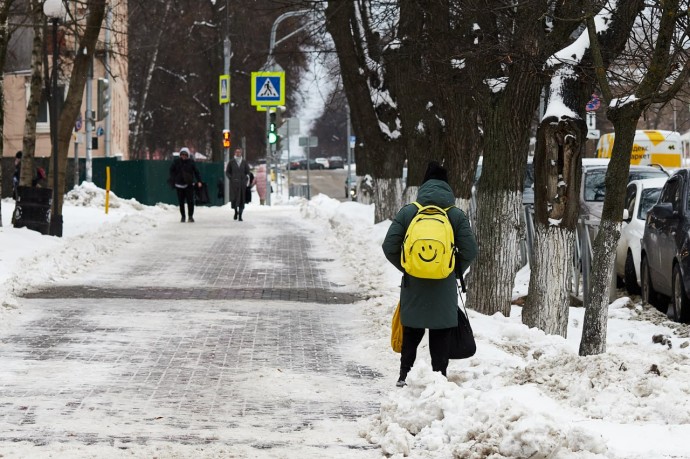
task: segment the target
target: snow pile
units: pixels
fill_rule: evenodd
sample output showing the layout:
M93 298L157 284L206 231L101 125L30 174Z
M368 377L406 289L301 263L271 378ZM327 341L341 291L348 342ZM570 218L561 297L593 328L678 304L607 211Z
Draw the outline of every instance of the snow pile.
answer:
M391 390L382 402L379 416L360 425L360 434L391 457L458 458L585 458L616 459L679 457L689 458L688 448L680 439L690 435L690 347L687 338L687 325L672 324L661 314L623 296L609 306L607 354L580 358L578 352L584 313L583 308L571 308L567 339L530 329L521 323L521 308L514 305L510 318L499 314L487 316L468 310L477 343L478 353L468 360L450 361L447 379L431 371L426 338L419 346L416 363L407 379L408 386L399 390L393 386L397 373L389 375ZM336 251L345 264L353 268L360 288L371 297L363 305L372 340L363 346L383 360L398 359L389 348L390 319L399 291L400 275L383 256L380 246L390 222L373 225L373 207L351 202L341 203L321 197L303 205L302 214L305 218L327 220L337 240ZM525 296L530 272L528 266L517 275L514 297Z
M66 194L64 200L64 205L69 204L75 206L105 208L105 203L106 191L89 182L82 182L82 184L74 187L71 191ZM111 191L109 194L109 208L116 209L125 206L132 210L141 211L147 207L133 199L124 200L120 198Z

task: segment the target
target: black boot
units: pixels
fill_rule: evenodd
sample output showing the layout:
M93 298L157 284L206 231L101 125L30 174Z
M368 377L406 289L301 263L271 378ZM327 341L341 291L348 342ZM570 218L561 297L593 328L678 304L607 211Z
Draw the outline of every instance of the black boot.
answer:
M237 220L238 218L238 211L239 210L235 209L234 218L234 220Z
M186 219L184 215L182 215L181 218L181 222L182 222L184 223Z
M239 221L243 221L242 216L242 209L240 209L238 219Z

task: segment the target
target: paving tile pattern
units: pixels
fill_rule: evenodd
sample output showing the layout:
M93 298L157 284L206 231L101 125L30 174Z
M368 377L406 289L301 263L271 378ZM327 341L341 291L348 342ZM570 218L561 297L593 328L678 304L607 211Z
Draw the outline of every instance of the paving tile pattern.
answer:
M353 332L348 304L360 298L327 281L317 259L310 259L309 235L253 239L249 233L234 233L209 221L205 227L197 224L191 248L182 256L165 249L176 234L164 228L139 248L134 246L132 259L93 273L29 293L23 298L24 317L10 333L0 335L0 442L28 441L38 445L54 442L77 442L81 444L142 445L155 441L189 444L223 443L252 445L257 451L280 448L277 433L297 432L325 419L354 420L377 413L379 398L366 386L383 376L343 351ZM370 448L360 440L348 445L354 450ZM258 263L255 248L266 254Z

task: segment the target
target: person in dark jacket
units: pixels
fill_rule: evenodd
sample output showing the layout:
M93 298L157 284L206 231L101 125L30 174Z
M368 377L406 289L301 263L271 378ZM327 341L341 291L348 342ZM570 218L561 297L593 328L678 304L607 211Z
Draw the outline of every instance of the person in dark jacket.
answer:
M15 155L14 165L15 167L12 177L13 193L13 199L17 200L17 189L19 185L20 181L21 164L22 156L23 155L22 151L18 151Z
M418 210L414 204L408 204L399 211L390 226L382 245L385 256L403 274L400 299L400 315L403 331L400 372L397 386L401 387L405 385L405 380L416 359L417 348L425 333L425 329L429 329L429 348L431 357L432 369L441 372L445 377L449 359L449 349L451 332L457 325L458 294L455 273L451 273L446 279L425 279L413 277L405 272L401 264L401 255L403 242L407 229ZM423 182L418 191L417 202L424 206L433 205L443 208L450 208L447 213L451 224L458 253L456 257L456 272L464 274L477 254L478 247L467 217L463 211L454 206L455 198L452 189L448 183L447 172L438 162L430 161Z
M200 174L193 160L191 160L189 151L185 146L180 150L179 157L174 160L170 168L170 177L169 181L176 190L181 216L181 222L186 222L185 201L187 204L189 222L194 222L194 187L201 187L202 184Z
M241 148L237 148L234 153L234 158L229 161L225 172L230 181L230 200L232 207L235 211L234 216L234 220L243 221L242 215L245 204L246 193L246 189L249 184L249 179L250 169L248 164L242 156L243 152Z

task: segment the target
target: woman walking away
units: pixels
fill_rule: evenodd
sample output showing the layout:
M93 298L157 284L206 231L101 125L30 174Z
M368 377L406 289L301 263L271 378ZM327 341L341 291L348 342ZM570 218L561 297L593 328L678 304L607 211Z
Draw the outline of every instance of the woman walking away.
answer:
M441 372L445 377L449 359L449 349L451 332L457 325L458 296L455 272L464 273L477 255L477 244L468 219L463 211L454 206L455 198L452 189L448 183L447 172L438 162L430 161L423 182L418 191L417 202L422 206L434 205L447 210L447 215L453 230L454 245L458 250L455 260L455 271L450 273L447 278L435 279L415 277L405 272L401 262L402 245L408 228L419 208L414 204L408 204L399 211L392 222L382 245L385 256L403 275L400 298L400 316L403 327L403 337L400 370L397 387L404 386L407 375L416 360L417 348L425 333L425 329L429 329L429 348L433 371Z

